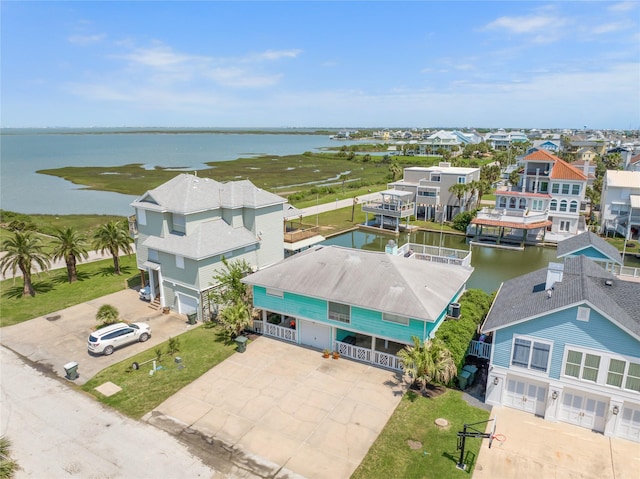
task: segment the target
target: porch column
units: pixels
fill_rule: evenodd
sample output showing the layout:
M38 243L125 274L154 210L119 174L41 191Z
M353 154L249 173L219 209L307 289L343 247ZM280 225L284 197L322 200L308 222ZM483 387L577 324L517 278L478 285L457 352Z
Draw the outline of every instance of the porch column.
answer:
M165 302L166 300L164 292L164 288L162 286L163 282L161 269L158 269L158 278L160 297L160 303L161 307L165 307L166 306Z

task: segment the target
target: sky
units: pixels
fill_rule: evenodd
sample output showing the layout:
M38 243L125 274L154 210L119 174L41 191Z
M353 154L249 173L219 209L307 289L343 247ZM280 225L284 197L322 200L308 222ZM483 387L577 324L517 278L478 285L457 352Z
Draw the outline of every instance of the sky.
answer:
M129 126L190 127L433 128L438 127L640 129L640 1L445 1L253 1L96 1L38 2L3 0L0 4L1 37L0 76L0 127L106 127Z

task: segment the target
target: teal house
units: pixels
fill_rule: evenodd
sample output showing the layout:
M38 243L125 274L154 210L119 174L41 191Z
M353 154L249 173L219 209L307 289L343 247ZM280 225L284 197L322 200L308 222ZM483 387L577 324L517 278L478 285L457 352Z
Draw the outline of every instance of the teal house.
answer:
M604 267L608 271L613 272L615 267L623 265L620 253L615 247L601 238L593 232L588 231L566 239L558 243L557 254L558 258L585 256Z
M398 248L391 242L385 253L330 246L316 246L248 276L243 281L253 288L254 306L262 310L262 317L254 322L254 330L265 335L321 350L326 349L339 352L341 356L397 370L403 369L396 352L412 342L412 335L424 340L430 338L447 317L459 315L459 306L456 302L464 291L466 283L473 270L469 251L446 250L420 245L408 245Z
M492 335L492 346L485 401L492 405L502 405L522 410L551 421L563 421L609 436L640 442L640 282L624 281L604 268L611 260L600 239L581 235L561 243L564 256L563 263L550 263L548 267L502 283L482 328L482 333ZM600 264L586 256L593 256Z

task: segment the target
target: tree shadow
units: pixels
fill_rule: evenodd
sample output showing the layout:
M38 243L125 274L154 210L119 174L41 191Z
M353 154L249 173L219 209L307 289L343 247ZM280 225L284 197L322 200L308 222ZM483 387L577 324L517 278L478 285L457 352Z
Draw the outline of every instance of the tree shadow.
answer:
M474 467L476 460L476 454L471 451L465 451L465 454L463 458L463 464L466 466L464 470L467 474L470 474ZM449 452L443 452L442 456L457 465L460 458L459 452L453 454Z
M99 268L98 274L102 276L111 276L115 275L115 269L113 265L109 266L106 266ZM131 267L127 266L121 266L120 269L121 274L119 275L124 278L125 275L129 275L133 272L132 271Z
M14 286L6 287L3 288L2 295L3 297L11 299L19 299L23 297L23 288L24 286L21 277ZM44 281L35 281L31 283L36 294L43 294L51 291L55 288L51 280Z

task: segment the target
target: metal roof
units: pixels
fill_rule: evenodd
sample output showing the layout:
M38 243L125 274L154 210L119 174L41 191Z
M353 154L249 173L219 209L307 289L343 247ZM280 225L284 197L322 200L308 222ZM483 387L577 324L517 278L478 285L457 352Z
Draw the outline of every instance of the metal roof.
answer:
M427 321L435 321L471 275L473 268L435 263L383 253L332 246L318 246L290 257L281 262L252 274L244 279L245 283L369 309Z

